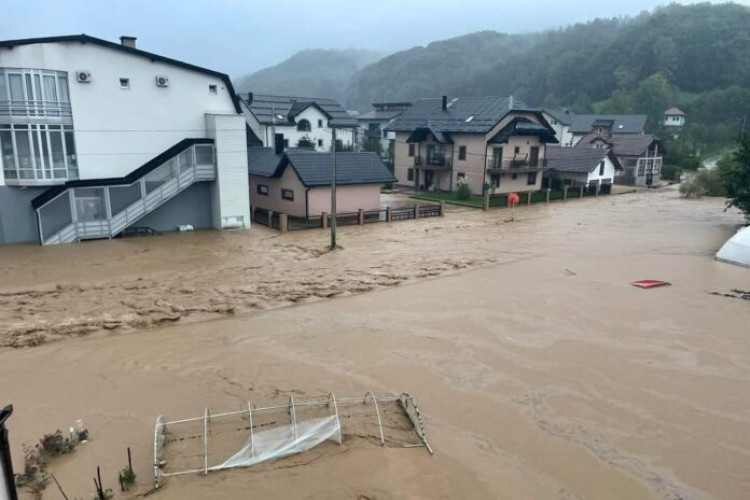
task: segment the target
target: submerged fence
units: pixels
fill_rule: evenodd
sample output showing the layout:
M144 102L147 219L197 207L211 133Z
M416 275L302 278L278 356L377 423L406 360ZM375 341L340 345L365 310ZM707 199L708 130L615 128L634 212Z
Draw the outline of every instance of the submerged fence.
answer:
M356 212L340 212L336 214L336 226L359 225L434 217L438 217L444 215L444 203L436 204L416 204L412 206L399 207L395 208L391 207L377 210L365 210L361 209ZM264 225L283 232L303 229L326 228L332 224L332 215L326 212L322 212L319 216L306 218L268 210L256 206L253 210L253 221L259 224Z

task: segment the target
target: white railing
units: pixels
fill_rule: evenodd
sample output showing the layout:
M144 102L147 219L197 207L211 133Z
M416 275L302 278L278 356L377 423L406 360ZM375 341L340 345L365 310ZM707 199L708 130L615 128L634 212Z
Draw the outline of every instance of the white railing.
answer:
M130 185L110 186L92 186L68 189L38 208L41 240L43 245L67 243L88 239L110 238L116 235L196 182L216 180L216 165L208 164L196 165L196 147L213 147L209 144L194 145L171 158L150 173L155 172L169 165L170 176L149 192L147 183L148 173ZM106 216L92 220L86 219L86 214L79 214L76 204L76 190L101 190L101 195L93 197L95 206ZM51 205L65 196L70 197L70 214L65 213L71 222L45 238L45 218L48 224L53 217L60 218L59 207ZM126 188L139 185L139 198L113 214L112 205L112 190L118 188ZM189 153L187 165L180 165L179 159L185 152ZM46 218L45 207L49 207L53 214Z

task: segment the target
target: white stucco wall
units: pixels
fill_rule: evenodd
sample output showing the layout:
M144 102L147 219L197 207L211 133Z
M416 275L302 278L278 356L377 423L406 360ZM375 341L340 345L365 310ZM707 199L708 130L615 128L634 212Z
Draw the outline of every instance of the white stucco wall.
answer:
M183 139L207 137L205 113L236 113L230 94L221 78L111 49L90 43L66 42L16 46L12 50L0 48L0 68L25 68L64 71L68 73L69 88L80 179L123 176ZM91 83L78 83L75 76L78 70L90 71L92 78ZM156 75L169 77L169 87L158 87L155 82ZM121 89L120 78L129 78L130 89ZM217 94L209 93L209 85L217 85Z
M573 140L573 135L570 131L570 126L562 124L555 118L551 115L543 111L543 115L547 121L554 130L555 131L555 135L559 142L561 147L571 147Z
M605 157L604 161L605 165L604 171L601 175L599 166L592 172L589 173L587 177L587 183L596 182L601 183L606 180L612 183L614 182L615 172L616 172L615 165L609 157Z
M250 206L245 126L245 121L243 116L235 114L206 114L205 118L209 136L214 139L216 161L217 165L217 178L212 188L212 203L213 223L215 228L220 229L231 227L250 227Z

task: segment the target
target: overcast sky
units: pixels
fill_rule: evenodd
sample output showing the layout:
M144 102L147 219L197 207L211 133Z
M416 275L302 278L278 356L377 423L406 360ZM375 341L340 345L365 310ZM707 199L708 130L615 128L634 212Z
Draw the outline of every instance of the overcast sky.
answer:
M228 73L234 78L278 63L300 50L308 48L366 48L388 53L467 33L484 30L519 33L562 26L595 18L637 14L665 3L657 0L526 0L522 1L490 0L275 0L267 1L239 0L0 0L3 22L0 28L0 40L82 33L114 41L122 34L138 36L138 48ZM738 3L750 4L750 0L742 0Z

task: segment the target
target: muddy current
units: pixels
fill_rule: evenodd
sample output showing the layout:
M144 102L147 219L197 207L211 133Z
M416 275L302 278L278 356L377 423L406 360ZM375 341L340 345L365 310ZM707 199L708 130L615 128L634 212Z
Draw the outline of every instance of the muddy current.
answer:
M138 488L115 498L134 498L152 487L153 422L160 413L176 419L201 415L205 408L229 410L336 392L340 396L412 393L419 403L435 456L420 448L379 447L376 439L353 438L255 468L173 478L151 498L317 498L684 499L749 499L750 495L750 302L750 270L713 261L713 254L743 220L716 199L683 200L671 189L518 208L513 224L507 211L450 210L444 218L340 228L340 251L326 252L328 234L322 231L301 231L282 235L260 227L238 232L200 232L42 248L30 246L0 248L0 395L17 409L9 423L14 463L22 464L22 445L82 418L91 431L91 441L50 467L70 498L91 496L91 475L98 465L112 488L127 446L132 448ZM638 279L667 279L669 287L641 291L628 283ZM62 498L52 485L44 498Z

